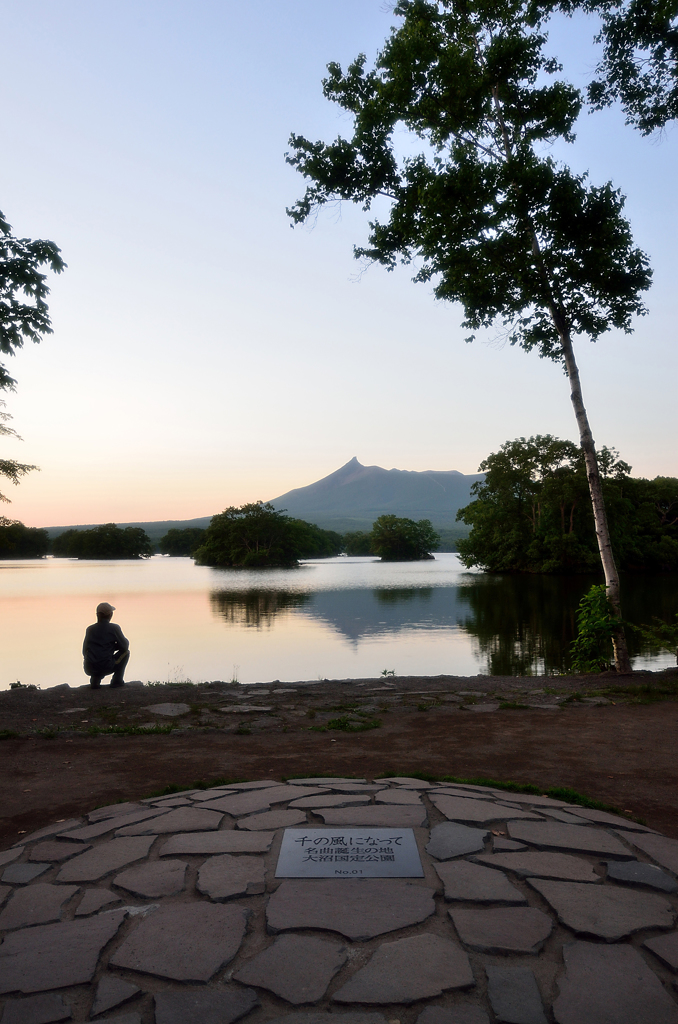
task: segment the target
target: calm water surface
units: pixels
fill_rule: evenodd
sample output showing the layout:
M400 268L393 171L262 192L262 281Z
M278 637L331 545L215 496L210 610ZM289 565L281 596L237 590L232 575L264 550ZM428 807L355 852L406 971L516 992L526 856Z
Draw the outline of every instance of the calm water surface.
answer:
M594 580L587 578L489 576L464 570L455 554L438 554L432 562L383 564L371 558L338 558L306 562L292 570L219 570L195 566L191 559L159 557L140 561L82 561L62 559L0 561L0 690L16 680L48 686L64 682L85 683L80 652L85 627L94 620L97 602L109 600L117 609L114 617L130 640L132 655L127 677L147 681L197 681L238 678L241 682L310 680L320 678L377 677L385 668L399 674L533 674L568 670L568 649L575 631L574 612L581 596ZM654 614L672 622L678 607L677 576L630 577L625 580L625 614L631 622L649 622ZM634 666L658 668L676 663L672 655L652 656L636 648Z

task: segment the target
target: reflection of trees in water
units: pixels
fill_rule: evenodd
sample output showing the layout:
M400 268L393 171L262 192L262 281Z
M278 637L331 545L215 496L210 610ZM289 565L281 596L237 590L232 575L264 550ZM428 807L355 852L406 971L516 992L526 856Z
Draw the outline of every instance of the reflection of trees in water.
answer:
M458 599L469 606L472 615L460 622L463 629L477 640L480 651L487 659L487 669L491 674L506 675L570 671L570 645L576 635L576 610L581 597L598 578L586 576L484 576L458 589ZM625 575L623 579L623 609L626 620L635 624L648 623L656 616L667 622L675 622L675 613L678 606L678 576L674 574L654 575ZM645 652L635 635L629 630L629 649L632 657Z
M373 592L378 602L382 604L396 605L400 603L413 601L415 598L424 601L429 601L433 593L433 588L375 588Z
M210 592L210 601L213 611L230 624L260 628L272 628L274 618L282 612L301 607L309 603L312 595L291 591L252 589L245 591L224 591L218 590Z

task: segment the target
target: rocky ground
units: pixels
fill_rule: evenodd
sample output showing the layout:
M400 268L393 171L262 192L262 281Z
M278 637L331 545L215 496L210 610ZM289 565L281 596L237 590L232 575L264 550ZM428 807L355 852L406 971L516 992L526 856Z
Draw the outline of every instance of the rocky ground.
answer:
M412 777L371 778L308 777L286 784L270 778L108 806L68 820L52 821L0 853L0 996L3 1024L98 1020L126 1024L346 1024L678 1024L677 843L631 819L545 796L472 785L427 783ZM281 844L292 853L279 860Z
M678 671L618 678L613 675L547 678L451 677L399 678L248 686L214 683L197 686L70 688L2 691L0 699L0 770L3 781L0 840L7 843L55 818L81 814L100 804L145 797L168 786L220 779L237 780L324 773L345 775L423 773L436 777L512 779L546 788L566 786L631 813L665 834L678 837L678 770L674 747L678 717Z

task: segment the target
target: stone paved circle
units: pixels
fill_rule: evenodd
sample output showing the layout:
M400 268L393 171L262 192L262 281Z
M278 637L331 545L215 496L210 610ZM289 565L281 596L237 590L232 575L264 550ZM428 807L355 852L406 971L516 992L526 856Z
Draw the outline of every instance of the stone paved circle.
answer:
M678 843L625 818L542 797L467 784L443 785L402 777L364 781L314 778L285 783L271 778L113 805L67 821L48 823L0 854L0 1024L46 1024L100 1020L104 1024L375 1024L545 1024L678 1024ZM320 820L337 832L413 828L424 871L423 878L275 878L276 864L284 829L316 829Z

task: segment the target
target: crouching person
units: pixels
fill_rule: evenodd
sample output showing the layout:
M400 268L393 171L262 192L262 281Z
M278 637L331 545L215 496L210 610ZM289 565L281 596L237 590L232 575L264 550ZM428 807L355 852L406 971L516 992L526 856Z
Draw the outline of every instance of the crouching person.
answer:
M124 685L124 672L130 657L129 644L120 627L110 621L115 608L107 602L102 602L96 608L97 622L87 627L83 646L84 668L85 673L90 676L90 684L92 688L99 688L103 677L112 674L110 687L119 687Z

